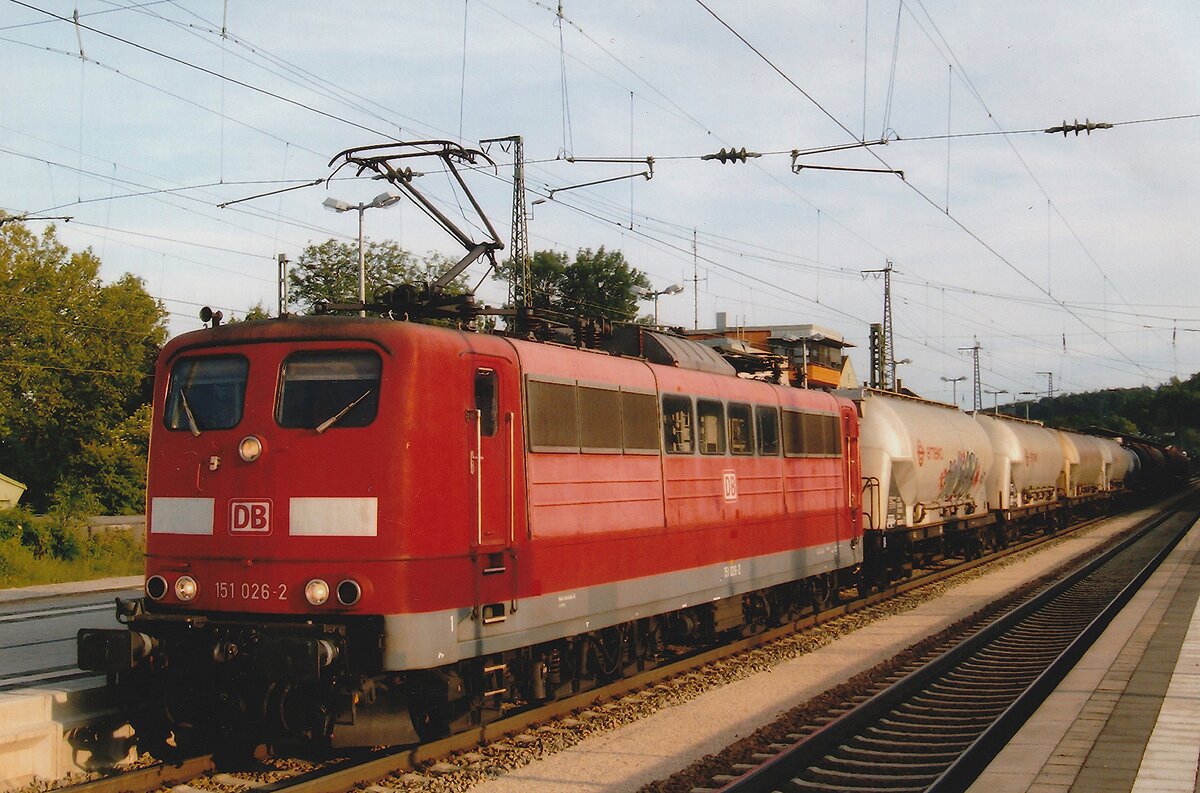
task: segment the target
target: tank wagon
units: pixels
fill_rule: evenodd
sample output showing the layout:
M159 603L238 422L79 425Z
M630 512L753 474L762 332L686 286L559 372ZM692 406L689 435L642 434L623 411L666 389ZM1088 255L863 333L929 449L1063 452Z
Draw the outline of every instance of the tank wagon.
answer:
M145 597L117 604L122 630L85 629L77 638L80 667L107 672L143 747L160 756L258 742L362 746L432 738L652 666L671 651L761 630L828 606L845 586L868 590L909 574L915 562L980 552L1083 502L1105 500L1135 466L1117 442L1058 432L1030 422L964 414L952 406L866 389L831 394L740 377L711 347L640 328L621 354L376 318L319 316L240 323L183 334L166 345L157 362L148 479Z
M986 433L992 448L992 458L987 480L988 503L997 515L999 527L996 540L1007 543L1013 539L1015 524L1036 519L1051 520L1060 506L1059 481L1063 473L1064 459L1058 433L1036 422L1001 415L980 413L975 416Z
M864 577L876 584L909 574L915 562L961 552L971 556L978 554L983 529L995 522L987 497L987 470L993 459L986 431L970 416L949 405L883 391L865 389L841 393L856 402L861 418L861 443L864 524L866 528L869 564Z

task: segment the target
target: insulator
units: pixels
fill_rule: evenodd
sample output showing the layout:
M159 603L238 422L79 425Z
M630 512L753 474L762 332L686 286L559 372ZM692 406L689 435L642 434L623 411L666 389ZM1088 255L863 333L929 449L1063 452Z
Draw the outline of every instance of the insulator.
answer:
M1090 122L1090 119L1085 118L1085 122L1081 125L1076 118L1073 124L1069 124L1064 120L1062 125L1049 128L1043 131L1047 133L1056 133L1060 132L1066 137L1069 132L1073 132L1077 136L1081 131L1085 132L1089 135L1092 130L1097 129L1111 129L1113 124L1105 122Z
M748 150L744 147L739 150L734 148L727 149L723 148L715 154L708 154L701 157L702 160L716 160L724 164L730 162L745 162L749 158L755 158L763 156L760 153L747 151Z

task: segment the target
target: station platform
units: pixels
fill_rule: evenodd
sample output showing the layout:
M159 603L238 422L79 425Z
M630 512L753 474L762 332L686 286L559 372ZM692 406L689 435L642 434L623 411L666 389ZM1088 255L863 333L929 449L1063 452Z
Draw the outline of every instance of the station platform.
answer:
M969 789L969 793L1081 793L1129 791L1140 793L1196 793L1200 748L1200 538L1198 522L1051 695Z

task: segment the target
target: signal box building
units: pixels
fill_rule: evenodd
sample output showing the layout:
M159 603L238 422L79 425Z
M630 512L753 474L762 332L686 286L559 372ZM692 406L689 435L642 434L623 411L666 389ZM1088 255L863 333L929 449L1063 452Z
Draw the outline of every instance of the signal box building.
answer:
M793 386L824 389L853 388L860 385L850 360L845 354L845 349L855 346L831 329L812 324L772 326L748 326L728 327L725 321L725 312L718 312L716 328L683 331L688 338L712 345L726 346L722 340L728 340L730 348L741 352L779 357L783 362L782 371L787 383Z

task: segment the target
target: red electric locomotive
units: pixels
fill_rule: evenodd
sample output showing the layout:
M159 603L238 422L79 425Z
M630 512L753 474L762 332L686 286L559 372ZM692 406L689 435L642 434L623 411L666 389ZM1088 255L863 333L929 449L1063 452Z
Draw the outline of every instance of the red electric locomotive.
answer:
M266 739L358 744L406 739L397 716L407 712L422 739L620 675L633 666L652 664L668 645L702 644L724 633L778 623L832 597L840 576L862 563L858 420L853 402L831 395L740 378L716 353L700 344L642 329L635 334L641 358L390 320L324 316L241 323L184 334L165 346L158 363L148 482L146 597L120 607L128 631L83 630L79 638L80 667L112 672L142 746L157 751Z

